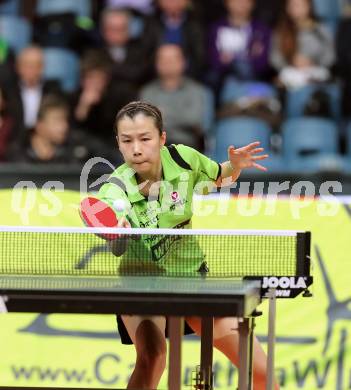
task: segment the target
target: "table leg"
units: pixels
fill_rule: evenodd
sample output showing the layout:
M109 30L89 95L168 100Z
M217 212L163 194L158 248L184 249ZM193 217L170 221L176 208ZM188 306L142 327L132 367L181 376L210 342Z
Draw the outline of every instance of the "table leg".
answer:
M268 335L268 342L267 365L267 381L266 390L274 390L274 356L275 334L275 330L276 308L276 289L269 289L269 312Z
M252 386L252 380L250 377L252 374L252 347L253 337L251 337L253 330L254 321L253 318L244 318L239 320L239 383L238 390L251 390Z
M250 319L250 325L249 344L249 372L248 377L249 381L248 386L249 389L253 389L253 357L254 335L255 319L254 317Z
M213 363L213 329L214 321L213 317L203 317L201 320L201 357L200 370L203 389L212 389L213 381L212 369Z
M169 343L169 355L168 378L168 390L181 390L181 344L183 332L183 317L169 317L168 321Z

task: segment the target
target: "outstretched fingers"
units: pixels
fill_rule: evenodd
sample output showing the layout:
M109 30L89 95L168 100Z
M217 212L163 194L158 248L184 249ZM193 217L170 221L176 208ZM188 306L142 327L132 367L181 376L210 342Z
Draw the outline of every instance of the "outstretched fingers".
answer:
M267 171L267 168L259 164L255 163L254 163L251 165L257 169L261 170L262 171Z
M257 156L252 156L251 159L255 161L259 160L263 160L269 157L269 155L267 154L263 155Z
M256 141L254 142L253 142L241 148L243 150L247 151L251 151L253 150L260 145L260 141Z
M255 154L260 153L264 151L264 148L256 148L250 151L251 154Z

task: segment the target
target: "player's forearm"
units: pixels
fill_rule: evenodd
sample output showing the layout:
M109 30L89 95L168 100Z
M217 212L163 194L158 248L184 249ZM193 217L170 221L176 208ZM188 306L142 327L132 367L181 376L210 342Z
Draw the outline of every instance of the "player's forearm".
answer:
M242 169L233 167L229 161L224 161L226 162L221 163L221 174L220 179L222 180L227 178L230 177L233 182L237 180L240 175Z

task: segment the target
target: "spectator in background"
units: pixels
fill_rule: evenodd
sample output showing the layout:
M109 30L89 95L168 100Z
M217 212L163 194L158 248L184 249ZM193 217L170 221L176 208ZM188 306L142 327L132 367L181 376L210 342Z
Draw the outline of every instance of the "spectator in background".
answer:
M69 110L66 102L59 100L55 97L49 95L43 100L38 113L36 123L32 130L28 132L23 141L16 144L11 152L10 157L12 161L21 162L40 162L44 163L49 162L63 163L72 161L73 155L69 156L65 147L65 143L67 139L69 130Z
M8 110L7 101L4 90L0 86L0 162L6 160L6 156L10 142L13 136L14 121L10 114Z
M146 52L140 40L132 38L130 34L130 15L128 11L120 9L106 9L102 12L101 19L101 31L104 48L110 57L113 63L112 70L112 77L114 81L122 83L127 82L136 87L142 84L151 77L153 59L151 54Z
M313 5L312 0L287 0L285 4L284 10L274 34L271 56L271 62L273 66L279 74L279 81L286 87L301 87L312 82L323 82L329 79L330 75L329 69L333 63L335 57L333 39L330 31L315 19L313 12Z
M204 69L205 57L203 28L200 22L195 16L191 9L189 0L158 0L156 14L148 19L145 25L145 30L144 35L147 41L147 45L149 52L153 52L156 48L162 44L174 44L182 47L186 60L186 71L189 75L198 79L202 78L202 73Z
M182 143L189 146L197 148L199 150L203 149L203 137L206 129L204 129L205 124L206 110L211 110L207 98L207 91L204 86L185 76L186 60L181 47L173 44L165 44L159 47L156 57L156 66L158 78L143 88L140 95L141 99L160 107L163 114L167 133L167 143Z
M209 46L208 51L210 70L209 81L218 91L224 80L228 76L232 76L238 80L266 80L269 69L268 58L270 47L270 43L271 33L269 28L257 20L253 19L252 14L255 4L255 0L225 0L227 14L225 18L221 19L212 25L209 35Z
M119 109L130 101L135 99L137 93L129 84L112 80L111 75L113 64L109 56L104 51L92 50L85 54L81 61L80 82L80 89L72 96L73 120L75 127L98 138L109 145L114 145L115 141L112 130L114 125L115 118L115 114Z
M11 150L9 154L10 160L16 162L39 163L65 163L63 164L83 163L91 157L98 156L105 152L103 145L92 138L78 131L71 131L69 123L69 105L61 96L51 95L47 95L42 102L38 114L38 118L34 127L21 142L16 143Z
M42 48L35 46L29 46L21 51L16 58L16 81L14 85L9 87L9 102L13 111L16 122L16 126L20 132L24 129L29 129L33 128L36 122L39 109L43 96L49 93L61 93L60 84L56 81L44 81L43 77L44 65L44 60Z

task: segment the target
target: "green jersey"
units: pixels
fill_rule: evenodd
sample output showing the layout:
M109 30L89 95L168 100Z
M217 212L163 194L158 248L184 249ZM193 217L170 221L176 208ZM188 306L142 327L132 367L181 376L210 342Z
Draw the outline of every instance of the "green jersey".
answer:
M173 145L161 148L162 180L157 198L145 197L140 191L135 175L135 171L126 164L122 165L115 170L105 184L101 188L97 197L110 205L116 212L117 217L126 217L134 228L191 228L192 202L194 193L205 194L221 174L220 165L192 148L182 145ZM195 269L204 258L203 253L192 236L172 236L148 235L139 240L131 240L127 250L124 254L122 264L126 265L127 271L129 261L134 262L136 253L138 253L143 266L157 264L158 268L171 272L181 265L182 269Z

